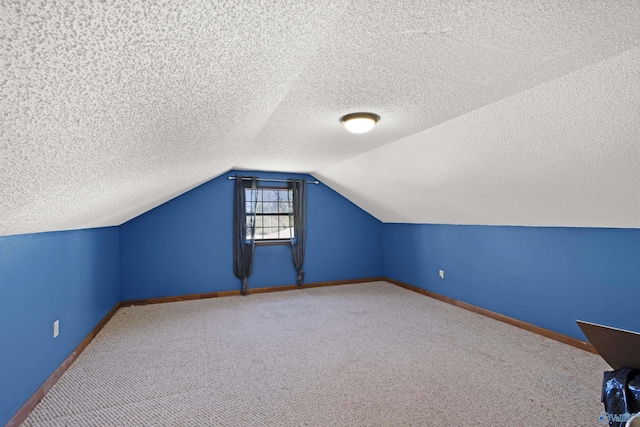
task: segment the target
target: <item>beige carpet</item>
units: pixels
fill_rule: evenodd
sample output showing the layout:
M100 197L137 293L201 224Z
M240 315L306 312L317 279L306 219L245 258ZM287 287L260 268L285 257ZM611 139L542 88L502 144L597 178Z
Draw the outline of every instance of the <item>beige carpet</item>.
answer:
M384 282L362 284L124 308L119 311L26 420L25 426L485 426L598 426L602 406L599 401L602 373L608 367L599 357Z

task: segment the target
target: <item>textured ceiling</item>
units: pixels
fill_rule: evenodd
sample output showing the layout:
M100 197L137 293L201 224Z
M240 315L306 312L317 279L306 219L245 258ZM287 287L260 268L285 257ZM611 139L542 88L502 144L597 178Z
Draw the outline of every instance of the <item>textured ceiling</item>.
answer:
M635 48L616 57L504 99L441 124L319 171L314 175L383 221L390 222L513 225L616 227L640 228L640 48Z
M398 1L182 2L89 1L45 2L3 0L0 9L0 235L116 225L232 168L311 172L384 221L543 225L640 226L638 191L638 46L640 42L640 3L633 1ZM337 120L345 113L370 110L383 118L370 134L348 135ZM399 174L412 184L389 190Z

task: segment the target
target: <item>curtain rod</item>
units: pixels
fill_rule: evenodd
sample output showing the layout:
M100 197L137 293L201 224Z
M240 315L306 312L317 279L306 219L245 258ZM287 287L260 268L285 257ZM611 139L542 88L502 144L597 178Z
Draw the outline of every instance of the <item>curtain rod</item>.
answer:
M257 178L257 181L276 182L291 182L291 179L285 179L287 180L279 179L278 179ZM318 185L320 181L314 180L316 181L308 181L307 179L306 183L310 184L314 184ZM229 179L227 180L236 180L236 176L231 176L227 178ZM246 180L251 180L251 178L249 177L244 177L241 179Z

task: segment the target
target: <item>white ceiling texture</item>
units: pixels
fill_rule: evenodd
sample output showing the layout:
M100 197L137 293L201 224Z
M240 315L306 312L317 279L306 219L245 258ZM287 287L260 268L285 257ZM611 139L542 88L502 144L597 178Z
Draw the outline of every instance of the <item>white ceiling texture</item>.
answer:
M640 228L640 2L627 0L413 1L222 0L214 1L0 1L0 235L117 225L233 168L311 173L384 222L618 227ZM372 133L356 135L347 133L338 120L343 114L368 110L382 116Z

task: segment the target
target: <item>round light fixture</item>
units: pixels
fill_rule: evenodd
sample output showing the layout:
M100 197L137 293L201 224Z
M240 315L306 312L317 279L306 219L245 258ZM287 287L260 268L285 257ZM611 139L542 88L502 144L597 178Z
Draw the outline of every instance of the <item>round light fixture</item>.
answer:
M340 120L343 124L347 130L353 133L364 133L370 131L375 125L380 118L378 115L371 113L361 112L359 113L353 113L343 116Z

